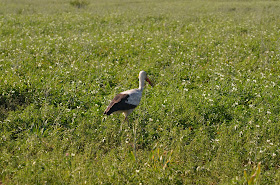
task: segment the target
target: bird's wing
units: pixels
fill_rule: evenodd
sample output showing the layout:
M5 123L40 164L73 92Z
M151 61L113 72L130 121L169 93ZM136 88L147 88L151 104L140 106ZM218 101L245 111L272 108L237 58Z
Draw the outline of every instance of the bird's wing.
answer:
M141 100L142 95L142 91L141 91L138 89L133 89L131 90L125 91L120 94L127 94L129 95L126 99L125 101L126 103L138 106Z
M135 108L138 105L135 105L131 104L127 101L130 96L129 94L121 94L123 93L116 95L106 109L104 113L105 114L109 115L114 112L117 111L123 110L127 110Z

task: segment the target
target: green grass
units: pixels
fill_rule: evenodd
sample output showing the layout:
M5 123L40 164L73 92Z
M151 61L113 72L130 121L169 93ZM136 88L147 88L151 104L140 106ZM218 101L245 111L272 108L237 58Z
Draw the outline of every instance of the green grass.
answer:
M60 0L56 1L40 0L30 1L0 0L0 181L4 184L212 184L280 184L280 99L279 95L280 75L280 1L226 1L213 0L209 1L127 0L94 0L80 1ZM110 100L116 93L139 86L137 76L140 70L145 70L156 85L152 88L147 85L140 105L129 118L132 125L123 124L123 132L119 132L123 116L113 115L104 119L103 113ZM137 157L133 153L133 132L132 127L137 124ZM82 3L82 8L73 4ZM256 178L250 182L255 172Z

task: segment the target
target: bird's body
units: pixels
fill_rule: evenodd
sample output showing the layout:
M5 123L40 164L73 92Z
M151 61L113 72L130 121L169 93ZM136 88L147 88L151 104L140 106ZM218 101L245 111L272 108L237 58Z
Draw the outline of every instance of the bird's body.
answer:
M104 113L104 114L109 115L115 112L122 112L125 116L125 120L127 120L128 115L132 113L132 112L139 104L141 100L143 89L145 85L145 81L149 82L152 85L150 81L147 77L147 76L146 72L142 71L140 71L139 76L139 88L137 89L133 89L122 92L114 97L113 99L106 109Z

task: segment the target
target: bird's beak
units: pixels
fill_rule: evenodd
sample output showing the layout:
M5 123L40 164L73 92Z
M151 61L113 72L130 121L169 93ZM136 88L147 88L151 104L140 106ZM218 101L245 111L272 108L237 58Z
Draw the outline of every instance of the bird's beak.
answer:
M148 77L147 79L146 77L146 81L153 87L153 85Z

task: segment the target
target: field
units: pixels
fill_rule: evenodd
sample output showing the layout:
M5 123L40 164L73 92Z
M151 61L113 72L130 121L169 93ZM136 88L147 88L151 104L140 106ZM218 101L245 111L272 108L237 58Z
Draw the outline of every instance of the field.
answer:
M280 19L280 1L258 0L243 1L239 0L90 0L0 0L0 184L213 184L280 184ZM134 111L129 118L130 124L124 123L120 129L124 116L116 114L107 117L102 114L112 98L119 92L138 87L138 72L145 69L155 86L146 85L140 105ZM136 153L132 149L136 142Z

